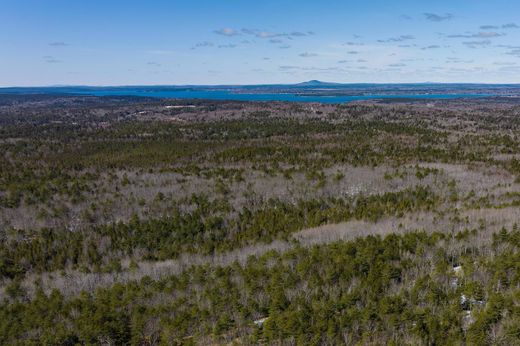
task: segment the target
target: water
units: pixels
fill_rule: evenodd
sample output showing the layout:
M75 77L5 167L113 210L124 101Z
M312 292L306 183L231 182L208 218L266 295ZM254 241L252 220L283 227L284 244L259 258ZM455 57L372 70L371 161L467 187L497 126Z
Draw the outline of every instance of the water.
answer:
M387 94L381 95L375 94L371 95L349 96L340 96L336 95L328 96L312 95L312 96L289 93L237 93L227 90L150 90L126 89L124 90L95 90L81 93L89 94L97 96L142 96L160 98L195 99L229 100L244 101L278 101L301 102L313 102L328 103L332 104L337 103L344 103L361 100L380 99L443 99L476 98L493 96L488 94L407 94L391 95Z
M308 95L313 89L307 89L291 90L291 88L275 88L251 91L254 86L207 89L200 87L127 87L45 87L23 88L0 88L0 93L31 94L37 93L50 94L75 94L101 96L139 96L159 98L192 99L227 100L246 101L276 101L333 103L346 103L359 100L382 99L439 99L444 100L464 98L478 98L495 96L494 90L485 90L491 93L480 93L462 89L461 92L456 92L438 87L433 93L430 86L428 92L416 87L405 90L399 90L399 93L392 93L392 87L387 86L381 94L381 86L366 86L362 87L351 85L356 87L358 95L333 95L339 90L344 91L350 87L323 89L314 89L326 95ZM325 93L330 91L331 95ZM359 90L362 90L361 96Z

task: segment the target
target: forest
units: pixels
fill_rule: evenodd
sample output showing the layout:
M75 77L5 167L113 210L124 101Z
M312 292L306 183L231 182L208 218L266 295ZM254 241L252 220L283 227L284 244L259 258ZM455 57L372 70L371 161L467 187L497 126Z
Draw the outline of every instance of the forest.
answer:
M0 345L497 345L520 345L520 106L508 99L365 101L342 104L218 101L32 94L0 96Z

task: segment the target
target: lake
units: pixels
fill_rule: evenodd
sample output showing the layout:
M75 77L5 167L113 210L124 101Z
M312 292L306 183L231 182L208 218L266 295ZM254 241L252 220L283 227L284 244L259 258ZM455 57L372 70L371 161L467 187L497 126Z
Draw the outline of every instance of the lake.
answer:
M159 90L147 89L145 90L128 88L123 90L93 90L76 92L74 93L88 94L98 96L140 96L160 98L199 99L227 100L248 101L278 101L301 102L340 103L344 103L361 100L380 99L447 99L470 98L476 98L494 96L490 94L405 94L393 95L389 94L379 95L376 94L372 95L340 96L336 95L329 96L311 95L312 96L289 93L246 93L242 92L238 93L228 90Z
M454 90L451 85L449 90L446 86L413 86L405 90L400 89L405 85L390 86L380 85L347 85L337 88L307 88L291 89L291 86L273 86L268 88L252 90L255 86L220 88L209 89L202 87L135 86L115 87L83 87L79 86L12 88L0 88L0 93L31 94L39 93L46 94L66 94L102 96L136 96L160 98L193 99L228 100L245 101L281 101L298 102L343 103L361 100L380 99L439 99L443 100L465 98L478 98L496 96L501 93L493 89L466 89L462 88ZM320 94L312 94L316 92Z

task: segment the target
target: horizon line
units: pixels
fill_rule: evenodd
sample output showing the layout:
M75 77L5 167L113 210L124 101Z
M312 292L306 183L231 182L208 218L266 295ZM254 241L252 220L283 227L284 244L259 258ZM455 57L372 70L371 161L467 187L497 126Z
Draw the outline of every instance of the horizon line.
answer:
M520 82L514 83L473 82L434 82L430 81L422 82L333 82L314 80L308 80L308 81L289 83L269 83L247 84L223 83L225 84L115 84L111 85L105 84L66 84L18 86L17 85L5 86L0 86L0 89L14 89L37 88L71 88L75 87L78 88L82 87L87 88L111 88L134 87L235 87L258 86L299 86L297 85L307 86L304 84L311 82L318 82L317 87L320 83L324 86L361 85L429 85L487 85L491 86L496 85L509 85L520 86Z

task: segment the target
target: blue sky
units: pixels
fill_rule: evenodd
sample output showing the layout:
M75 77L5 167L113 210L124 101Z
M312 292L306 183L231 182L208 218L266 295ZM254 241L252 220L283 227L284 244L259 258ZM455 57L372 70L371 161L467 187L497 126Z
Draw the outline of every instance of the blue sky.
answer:
M439 0L435 1L381 0L350 1L264 0L183 1L55 0L0 0L0 86L34 86L63 84L86 85L216 84L290 83L313 79L338 82L457 82L520 83L520 0Z

